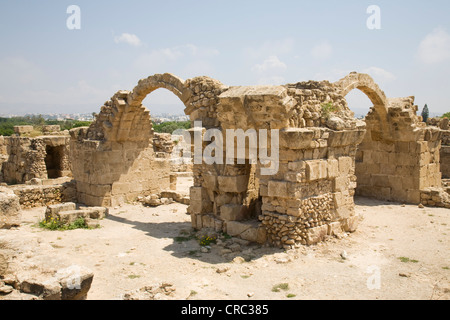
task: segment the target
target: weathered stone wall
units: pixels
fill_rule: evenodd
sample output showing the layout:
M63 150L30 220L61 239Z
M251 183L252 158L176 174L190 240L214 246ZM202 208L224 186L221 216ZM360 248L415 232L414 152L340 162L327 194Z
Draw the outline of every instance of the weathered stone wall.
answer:
M339 93L329 82L309 82L283 86L232 87L220 94L216 113L221 125L220 130L280 129L279 168L276 175L259 175L260 167L249 163L232 165L194 165L195 186L191 190L190 212L193 226L198 229L213 228L249 240L263 243L268 241L277 246L312 243L320 240L315 234L321 234L319 229L332 232L347 230L353 231L357 220L355 216L353 198L356 178L354 174L354 159L357 145L365 134L364 124L353 119L344 98ZM324 105L330 103L333 107L333 115L329 114ZM342 131L332 130L337 124Z
M41 185L20 185L10 186L9 189L17 196L22 209L27 209L52 205L64 202L71 202L77 200L76 186L75 181L72 181L59 184Z
M400 99L389 99L386 119L382 119L373 107L366 118L367 128L367 134L358 149L356 160L356 171L358 186L356 190L358 195L387 200L419 204L421 190L430 187L441 187L441 178L439 166L440 130L436 128L426 126L416 114L418 108L412 104L415 100L411 97ZM383 131L382 121L386 121L388 131Z
M70 161L68 155L69 138L66 136L45 136L33 138L14 136L9 137L0 137L0 153L1 181L11 184L24 183L34 178L45 179L49 178L49 172L46 163L51 155L47 154L51 148L58 149L58 159L53 159L57 168L53 174L58 177L71 175Z
M281 86L228 87L215 80L205 77L198 77L185 81L169 74L157 75L141 80L132 92L120 91L103 106L95 122L88 128L71 130L71 150L79 201L91 205L110 205L134 198L138 194L152 194L168 188L170 168L165 156L170 146L167 139L155 139L148 110L142 104L143 99L155 89L164 88L174 92L186 106L185 113L189 115L193 126L191 130L191 153L198 147L204 152L212 150L206 139L196 146L194 137L204 138L207 129L215 129L224 135L223 150L226 150L227 130L260 133L267 129L269 146L246 146L245 156L235 153L230 157L213 155L224 164L193 163L194 186L190 189L190 205L188 209L194 229L210 228L251 241L285 247L300 244L312 244L322 240L325 236L356 229L358 219L355 215L353 197L355 192L383 199L414 203L421 202L421 192L431 188L440 188L439 164L440 130L426 127L416 115L417 109L412 98L388 99L368 75L352 73L336 83L311 81ZM353 89L359 89L367 95L374 105L365 122L355 119L344 97ZM279 154L276 174L264 175L260 171L267 166L250 158L253 153ZM272 147L269 142L279 134L279 144ZM201 121L201 127L194 127L195 121ZM221 140L214 140L217 146Z
M441 140L440 161L442 177L446 179L450 179L450 120L447 118L429 118L427 122L428 126L435 126L443 130Z
M442 176L443 178L450 179L450 130L447 130L443 132L441 141L440 160Z
M73 174L77 183L78 201L87 205L100 206L112 206L129 201L134 201L138 196L152 194L170 188L170 164L165 155L161 153L162 157L157 156L158 151L154 152L153 133L149 112L143 107L129 108L124 101L130 92L120 91L109 101L105 105L94 123L88 128L79 128L71 130L70 152Z

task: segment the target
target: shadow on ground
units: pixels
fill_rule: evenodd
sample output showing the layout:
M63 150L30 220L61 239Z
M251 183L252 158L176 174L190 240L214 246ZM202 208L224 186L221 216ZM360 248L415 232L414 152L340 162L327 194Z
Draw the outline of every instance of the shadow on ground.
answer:
M135 229L143 231L150 237L163 239L172 238L174 242L163 249L169 252L175 257L180 258L192 258L206 263L215 264L228 263L237 257L241 257L246 261L255 260L267 255L284 252L283 249L263 247L257 244L245 244L242 240L228 237L225 235L218 235L218 239L222 241L223 245L211 244L208 252L202 252L202 247L200 244L200 238L203 232L197 232L191 227L191 223L187 222L163 222L159 223L135 221L113 215L109 215L106 219L121 223L130 225Z

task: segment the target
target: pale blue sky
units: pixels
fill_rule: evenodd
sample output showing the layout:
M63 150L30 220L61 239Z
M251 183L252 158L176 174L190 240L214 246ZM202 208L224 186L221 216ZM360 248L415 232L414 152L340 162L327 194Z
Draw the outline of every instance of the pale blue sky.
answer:
M426 102L432 113L440 114L450 111L448 95L450 87L450 4L449 0L421 1L363 1L359 0L335 1L255 1L251 0L205 1L196 0L184 1L53 0L27 1L0 0L0 114L98 112L102 104L120 89L131 90L140 79L156 73L170 72L185 79L202 75L213 77L228 85L282 84L314 79L335 81L352 71L365 72L372 75L389 97L415 95L420 111ZM158 90L144 101L153 114L162 112L183 113L183 107L171 92ZM69 5L78 5L81 10L81 30L69 30L66 26L67 15L66 10ZM381 10L381 30L369 30L365 24L370 15L366 11L370 5L378 5ZM368 99L356 91L350 94L348 99L353 109L368 108Z

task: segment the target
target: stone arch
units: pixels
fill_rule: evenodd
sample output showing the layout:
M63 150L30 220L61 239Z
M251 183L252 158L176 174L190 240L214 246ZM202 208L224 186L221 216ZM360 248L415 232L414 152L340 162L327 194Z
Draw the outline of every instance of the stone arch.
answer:
M365 93L375 106L383 107L386 108L387 103L387 99L384 93L375 82L368 74L364 74L353 72L348 75L340 80L333 84L341 89L341 94L345 97L351 90L358 89Z
M379 133L383 136L387 138L389 137L388 112L389 102L384 92L378 86L370 75L356 72L353 72L333 84L338 88L338 89L343 97L347 96L352 90L357 89L364 93L370 100L373 104L373 108L369 113L377 117L379 124Z
M142 103L146 96L155 90L160 88L164 88L172 92L187 106L188 103L191 96L191 91L185 86L185 82L183 79L168 73L163 74L156 74L145 79L141 79L138 84L129 95L128 102L129 106L139 107Z
M108 101L105 104L92 127L95 134L99 136L92 138L105 140L111 142L121 142L125 141L144 142L150 139L152 130L150 111L142 105L142 101L151 93L156 90L162 88L166 89L174 93L183 103L187 108L190 102L191 92L189 88L185 86L185 81L171 74L156 74L145 79L141 79L136 87L131 91L119 91Z

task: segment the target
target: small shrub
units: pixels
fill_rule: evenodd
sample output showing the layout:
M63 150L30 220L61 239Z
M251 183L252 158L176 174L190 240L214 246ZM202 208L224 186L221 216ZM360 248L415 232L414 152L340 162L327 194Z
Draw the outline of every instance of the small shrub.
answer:
M221 236L226 240L232 239L232 235L231 237L228 233L222 233Z
M331 103L325 103L321 105L322 109L322 115L325 119L329 119L330 118L332 113L334 113L338 111L336 107L330 102Z
M193 235L189 235L191 236L178 236L174 238L175 241L179 243L186 242L191 240L195 238Z
M65 224L60 221L58 217L54 218L53 217L48 220L43 220L39 222L39 227L53 231L62 231L80 229L90 229L87 224L85 218L81 217L77 219L73 222L69 224Z
M400 257L398 258L401 262L406 263L410 262L413 263L417 263L420 261L412 259L405 257Z
M280 292L280 290L284 290L284 291L289 289L289 284L287 283L281 283L272 287L272 292Z
M200 238L200 245L203 246L208 246L212 243L216 244L217 238L216 236L211 237L207 236L204 236Z

